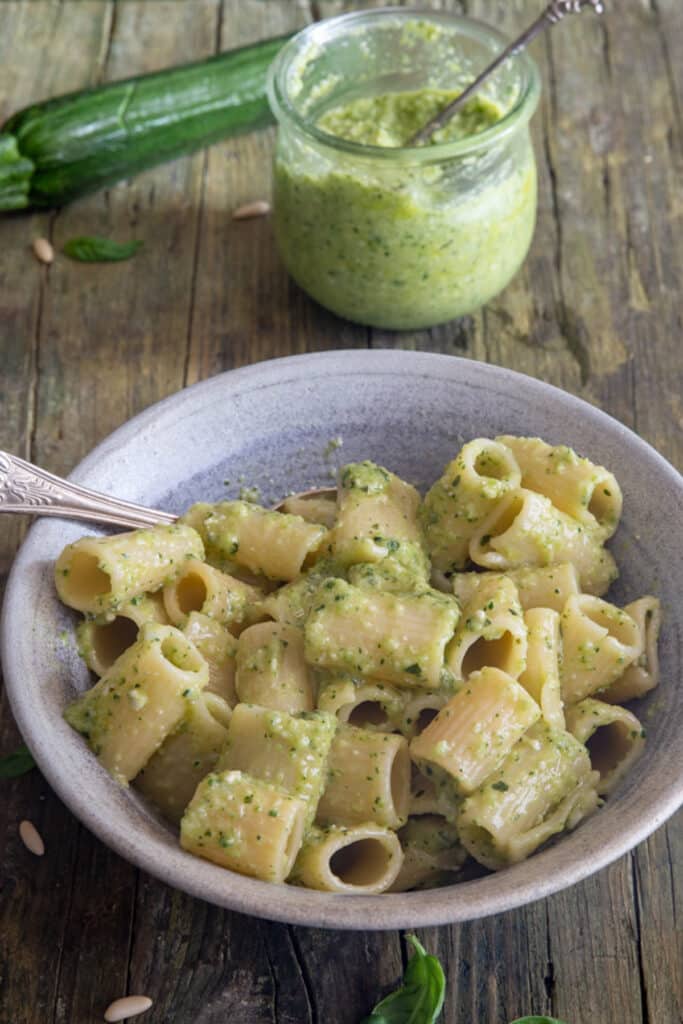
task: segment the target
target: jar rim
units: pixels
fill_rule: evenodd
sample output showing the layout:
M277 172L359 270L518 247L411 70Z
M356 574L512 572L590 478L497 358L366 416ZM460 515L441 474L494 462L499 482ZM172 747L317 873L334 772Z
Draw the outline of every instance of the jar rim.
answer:
M290 39L280 51L268 70L267 93L272 113L278 122L289 121L304 133L321 144L355 156L398 162L439 162L449 158L465 156L490 147L529 122L535 111L540 97L541 81L537 64L525 50L507 58L522 70L522 83L519 97L500 119L477 134L462 139L422 146L384 147L348 140L324 131L304 116L296 107L289 96L285 79L293 60L312 45L321 45L342 28L355 27L364 22L380 22L390 17L400 21L423 20L463 29L466 36L497 42L502 50L511 41L496 28L480 20L447 12L405 7L391 6L382 8L349 12L309 24Z

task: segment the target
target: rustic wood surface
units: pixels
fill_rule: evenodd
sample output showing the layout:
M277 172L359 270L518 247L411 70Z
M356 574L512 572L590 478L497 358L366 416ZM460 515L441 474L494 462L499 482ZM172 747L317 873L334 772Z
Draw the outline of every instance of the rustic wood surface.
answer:
M247 363L292 353L351 346L393 347L445 352L513 367L586 397L639 432L680 468L683 464L683 380L681 288L683 269L683 7L680 0L622 0L600 23L588 14L571 20L534 45L544 78L544 98L534 128L541 175L538 229L527 265L507 292L475 316L429 331L399 334L352 327L313 305L287 278L273 249L268 219L231 223L230 208L269 194L272 131L247 136L142 175L59 211L2 218L0 225L0 446L60 473L69 471L94 444L138 411L195 380ZM155 1001L144 1021L163 1024L355 1024L396 981L407 954L399 933L331 933L256 921L212 907L168 888L120 859L86 832L35 773L1 785L0 830L4 843L0 888L0 1024L89 1024L100 1019L108 1001L126 992L148 993ZM571 890L499 918L425 931L419 938L445 962L449 986L444 1020L450 1024L503 1024L525 1013L549 1013L573 1024L680 1024L683 1019L683 820L680 815L628 856ZM204 55L296 27L352 5L268 0L7 0L0 4L0 119L35 99ZM72 235L94 233L147 242L133 262L91 267L58 258L48 270L31 257L31 239L48 236L57 248ZM467 0L440 5L474 14L512 32L539 10L537 0ZM0 533L0 577L4 578L27 524L9 519ZM30 816L45 838L48 854L39 861L24 849L16 832L20 819ZM0 753L12 750L20 740L5 701L0 707Z

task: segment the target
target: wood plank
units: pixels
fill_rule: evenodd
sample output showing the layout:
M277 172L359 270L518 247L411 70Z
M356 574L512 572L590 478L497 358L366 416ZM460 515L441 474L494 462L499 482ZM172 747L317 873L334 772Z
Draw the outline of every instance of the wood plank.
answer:
M67 238L80 234L143 238L146 244L136 259L127 264L88 266L58 258L50 271L49 287L45 292L39 339L39 376L33 456L41 464L64 473L98 440L140 409L182 386L203 160L201 153L72 204L53 219L53 239L58 250ZM66 904L54 921L60 932L60 958L48 978L57 985L54 1022L75 1024L99 1018L109 1001L127 990L128 960L137 872L75 824L61 805L62 832L69 837L63 848L76 858L61 872ZM116 7L115 16L102 23L102 37L89 40L77 30L86 11L107 13L101 4L65 3L63 17L70 34L53 42L53 59L72 45L74 33L88 45L98 79L109 80L209 54L214 50L218 8L212 1L193 5L127 3ZM32 945L33 971L39 978L55 939L48 929ZM44 887L45 900L50 900L50 886ZM94 76L83 77L78 85L87 84Z

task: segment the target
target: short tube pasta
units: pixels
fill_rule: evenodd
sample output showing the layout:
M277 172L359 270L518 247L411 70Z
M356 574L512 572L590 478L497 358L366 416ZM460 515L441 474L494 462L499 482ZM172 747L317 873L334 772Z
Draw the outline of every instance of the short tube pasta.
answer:
M566 704L571 704L605 689L622 675L625 669L637 659L639 652L639 630L636 622L628 613L601 599L585 594L569 598L561 617L563 656L561 675L562 696Z
M342 471L338 491L338 506L336 522L330 537L332 556L344 565L379 562L392 553L400 562L406 556L412 564L418 566L417 573L426 581L428 573L427 560L422 550L422 536L417 520L420 497L416 489L382 467L368 461L346 465Z
M540 706L543 719L554 729L564 729L565 723L560 677L562 650L559 613L549 608L538 607L530 609L523 614L528 634L527 661L526 667L519 677L519 682Z
M554 563L571 562L577 571L582 589L598 596L604 593L618 574L612 554L603 547L604 534L586 526L554 507L549 498L530 490L519 488L509 492L493 511L479 526L470 541L469 554L473 562L487 569L506 571L526 566L541 567Z
M317 890L352 895L375 894L387 891L395 881L403 861L403 853L396 832L370 822L352 827L330 826L323 829L313 828L307 834L295 864L291 881Z
M176 729L163 743L134 780L134 785L145 797L153 802L167 819L178 824L199 783L215 766L227 737L230 718L230 707L222 698L205 690L196 700L187 705L185 715Z
M444 881L462 868L468 854L460 842L456 827L448 822L442 817L430 814L410 818L406 825L400 830L399 836L404 856L402 865L398 875L391 887L391 892L400 892Z
M457 603L445 596L433 592L410 595L379 593L352 586L340 579L331 579L322 584L305 625L305 648L307 660L315 666L369 676L402 686L435 689L441 685L445 648L453 633L459 614Z
M235 685L238 698L241 702L258 705L295 714L314 709L314 688L311 671L304 659L304 642L302 630L284 623L264 622L249 627L241 633L237 644Z
M587 751L569 732L553 729L540 722L518 741L501 766L487 777L476 791L466 798L456 821L462 843L475 859L494 871L525 858L555 833L574 826L586 815L597 807L598 799L595 787L597 773L592 771Z
M602 700L612 703L623 703L643 696L658 685L659 677L658 640L662 618L660 601L652 596L645 596L625 606L624 610L636 623L639 634L638 648L639 652L635 661L605 690L600 695Z
M79 653L91 670L99 676L103 675L123 652L136 641L141 626L147 622L168 623L160 591L153 594L145 594L135 598L120 607L116 613L86 619L77 626L76 633Z
M421 733L433 720L446 703L450 695L445 692L423 692L414 694L410 694L405 697L401 716L396 720L400 732L409 739Z
M557 508L590 527L597 527L606 538L612 536L618 525L622 508L622 492L614 475L605 468L577 455L572 449L564 445L552 446L539 438L502 436L496 439L510 449L519 465L522 475L521 486L538 492L548 497Z
M501 765L517 741L540 716L540 708L516 680L496 668L487 667L470 675L466 684L444 707L427 728L410 743L411 756L425 774L432 776L435 770L445 773L460 796L472 793L486 778Z
M326 779L327 760L336 728L334 716L318 711L298 718L285 712L246 704L239 704L233 710L226 745L217 767L219 771L228 769L242 771L254 777L274 784L302 799L306 805L306 828L313 821Z
M386 732L394 729L396 721L402 713L404 697L402 691L378 681L358 679L346 674L333 674L322 683L318 692L317 704L319 709L335 714L340 723Z
M520 486L521 474L513 455L507 447L489 439L476 439L465 444L457 456L446 468L442 476L427 493L420 511L420 517L432 565L437 570L447 572L464 568L468 557L470 540L481 522L510 489Z
M264 596L259 590L205 563L194 560L187 564L177 578L163 588L163 600L170 621L176 626L183 627L189 614L196 612L209 616L227 627L238 626L244 621L249 605L258 601Z
M146 592L155 590L177 577L190 559L203 560L204 550L200 536L187 525L174 524L136 530L106 537L86 537L66 547L59 556L55 568L55 583L59 596L64 603L82 612L93 615L116 611L121 605Z
M181 821L180 838L181 846L191 853L242 874L277 883L283 883L289 874L303 839L306 806L303 800L272 784L238 771L227 770L208 774L200 783Z
M518 677L526 666L527 644L527 631L516 586L512 581L503 576L494 576L481 583L465 606L453 639L446 648L446 665L456 680L467 679L469 675L485 666L498 668L514 678Z
M282 504L282 510L287 514L297 516L309 523L321 525L329 529L333 527L337 513L337 504L334 497L316 496L302 496L294 495L287 498Z
M407 742L403 737L393 734L380 733L347 725L339 728L330 749L327 765L327 781L317 809L316 824L354 825L371 821L395 830L407 821L409 807L411 768Z
M260 573L270 579L287 581L295 579L301 572L307 558L317 552L327 535L327 530L320 525L308 523L300 517L267 510L245 501L231 501L216 504L204 522L208 539L224 557L229 558L253 573Z
M638 719L627 709L595 699L588 698L571 706L567 712L567 729L587 748L592 768L600 774L596 789L599 795L604 795L612 791L619 781L644 751L644 732Z
M511 569L504 573L482 572L469 572L453 574L451 578L451 588L457 600L462 604L469 602L477 588L487 580L495 576L499 579L505 577L516 586L520 604L524 611L532 608L543 607L561 612L570 596L580 593L579 583L576 569L572 563L566 562L540 567Z
M215 620L198 612L191 612L182 631L195 646L208 666L208 677L207 690L220 696L232 707L237 701L235 686L235 657L237 649L237 640L225 627Z
M121 655L98 683L70 705L64 715L71 726L86 737L91 748L104 766L124 786L136 776L184 717L189 703L197 699L208 681L208 667L194 646L174 627L148 623L142 627L139 639Z

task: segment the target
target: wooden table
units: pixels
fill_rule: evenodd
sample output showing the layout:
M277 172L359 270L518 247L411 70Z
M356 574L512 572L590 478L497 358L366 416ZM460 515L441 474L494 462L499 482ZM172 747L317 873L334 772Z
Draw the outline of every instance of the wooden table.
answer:
M594 402L639 432L680 468L683 464L683 411L681 281L683 270L683 7L680 0L623 0L606 19L574 18L534 45L543 73L544 99L534 127L540 168L540 212L535 240L526 266L506 293L478 314L427 332L396 334L350 326L312 304L287 278L273 249L269 219L232 223L230 208L269 194L272 131L251 135L157 169L58 211L4 218L0 223L0 446L66 474L94 444L138 411L189 383L242 364L293 353L341 347L418 348L498 363L550 381ZM0 829L5 839L0 902L0 1024L86 1024L99 1020L109 1000L126 992L149 993L155 1004L142 1021L169 1024L355 1024L397 980L407 953L399 933L335 933L271 924L220 910L170 889L121 860L87 833L35 773L1 784ZM455 1024L503 1024L524 1013L551 1013L572 1024L679 1024L683 1019L683 820L680 815L632 853L581 885L516 912L457 927L426 930L419 938L444 960L449 981L445 1021ZM32 100L205 55L293 28L351 5L283 0L6 0L0 6L0 118ZM49 270L33 260L31 239L48 236L57 247L78 233L145 239L144 249L129 263L92 267L57 258ZM514 31L540 8L540 0L468 0L446 4ZM38 825L49 851L41 861L28 854L17 837L17 822L27 816ZM0 536L0 573L4 578L27 524L9 519ZM0 752L12 750L20 741L5 702L0 709Z

